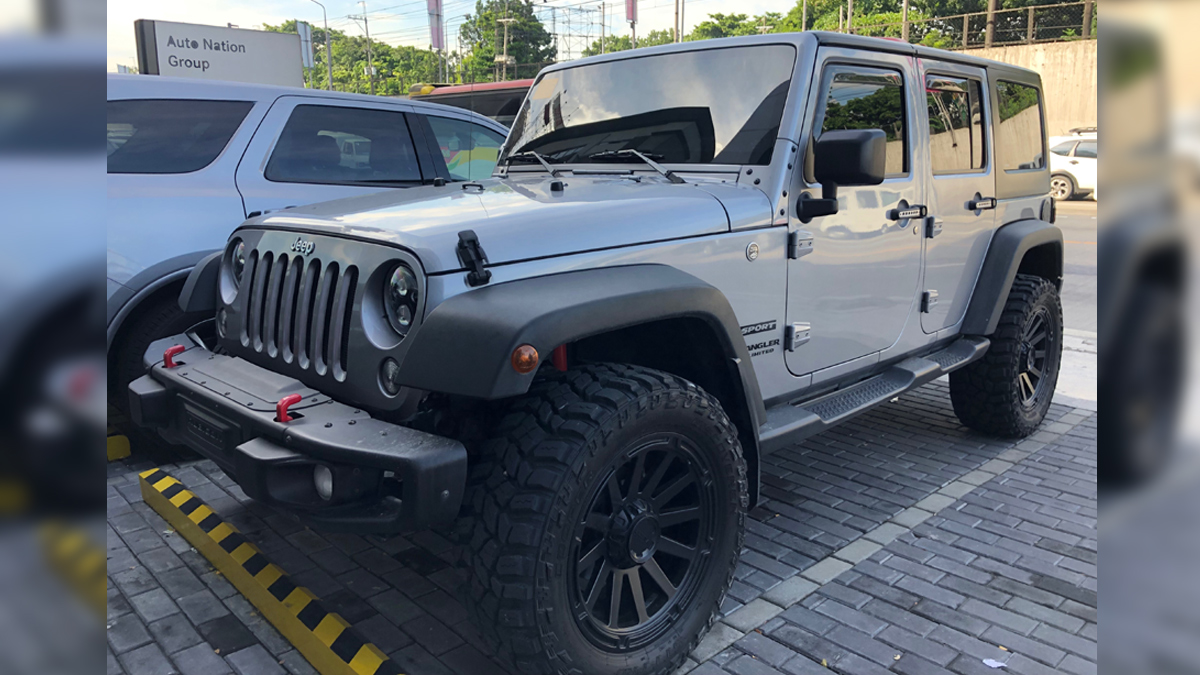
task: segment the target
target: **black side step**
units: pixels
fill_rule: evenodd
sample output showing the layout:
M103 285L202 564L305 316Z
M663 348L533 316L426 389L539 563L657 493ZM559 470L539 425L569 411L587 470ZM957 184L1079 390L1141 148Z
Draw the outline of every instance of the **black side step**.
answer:
M829 428L880 403L927 383L982 357L990 345L990 340L980 337L962 337L943 349L925 356L908 358L892 366L882 373L842 389L814 399L796 404L781 404L767 410L766 422L759 427L761 451L768 453L790 445Z

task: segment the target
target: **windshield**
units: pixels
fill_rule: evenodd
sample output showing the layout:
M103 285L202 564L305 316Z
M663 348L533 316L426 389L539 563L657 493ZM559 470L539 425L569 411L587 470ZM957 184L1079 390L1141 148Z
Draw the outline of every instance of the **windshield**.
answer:
M795 63L796 49L789 45L760 45L657 55L568 68L543 75L534 86L512 127L507 153L536 151L555 163L589 163L597 153L633 148L662 163L769 165Z

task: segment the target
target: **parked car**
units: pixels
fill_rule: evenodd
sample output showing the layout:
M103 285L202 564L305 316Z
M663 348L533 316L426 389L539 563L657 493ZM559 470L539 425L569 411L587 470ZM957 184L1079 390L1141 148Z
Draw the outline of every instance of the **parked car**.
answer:
M1062 344L1062 233L1053 223L1039 75L1004 63L889 40L833 33L808 32L691 42L588 58L545 68L523 103L492 179L338 200L250 218L192 272L179 302L214 318L191 332L155 342L145 356L148 373L129 385L135 419L213 459L252 497L320 528L388 533L458 522L466 555L466 603L483 637L523 673L656 674L675 672L715 619L736 571L748 510L759 501L761 458L948 373L952 405L962 423L989 434L1019 438L1035 431L1046 415L1057 380Z
M529 79L505 81L464 84L459 85L414 87L415 91L410 94L411 99L444 104L469 110L486 116L508 127L512 125L529 89L535 80Z
M107 339L114 403L124 409L126 384L141 372L141 357L151 340L182 330L196 321L180 312L177 301L183 282L196 262L222 245L231 230L248 216L320 201L402 187L484 178L491 175L506 128L482 116L440 105L316 90L176 78L113 74L108 77L107 130Z
M1063 200L1090 193L1095 198L1097 194L1098 182L1098 134L1094 128L1072 130L1070 135L1050 138L1051 196L1057 200Z

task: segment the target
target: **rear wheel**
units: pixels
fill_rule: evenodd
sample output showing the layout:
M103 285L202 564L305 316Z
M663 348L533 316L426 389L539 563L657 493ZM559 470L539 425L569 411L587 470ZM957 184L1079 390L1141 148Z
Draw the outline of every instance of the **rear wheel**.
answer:
M622 365L591 365L545 377L511 407L493 439L485 444L483 466L495 467L470 489L471 537L466 550L471 595L468 604L483 636L523 673L655 674L675 671L712 623L730 583L741 546L747 499L746 471L735 429L716 400L691 383L662 372Z
M1054 200L1067 200L1073 198L1077 191L1077 187L1075 181L1070 175L1064 174L1054 174L1051 178L1051 195Z
M1033 433L1043 420L1049 408L1057 381L1062 349L1062 309L1056 286L1043 278L1017 274L995 333L990 336L991 345L982 359L950 374L950 388L953 407L959 419L968 426L988 434L1006 437L1023 437Z

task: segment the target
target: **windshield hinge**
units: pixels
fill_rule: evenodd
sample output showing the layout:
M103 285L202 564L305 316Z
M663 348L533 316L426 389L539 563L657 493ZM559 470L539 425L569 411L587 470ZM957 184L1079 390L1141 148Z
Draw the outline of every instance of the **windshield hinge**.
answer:
M457 248L457 254L462 266L469 268L466 279L469 286L473 287L487 284L491 278L491 272L483 267L488 261L487 257L480 244L476 233L472 230L458 232L459 241Z

